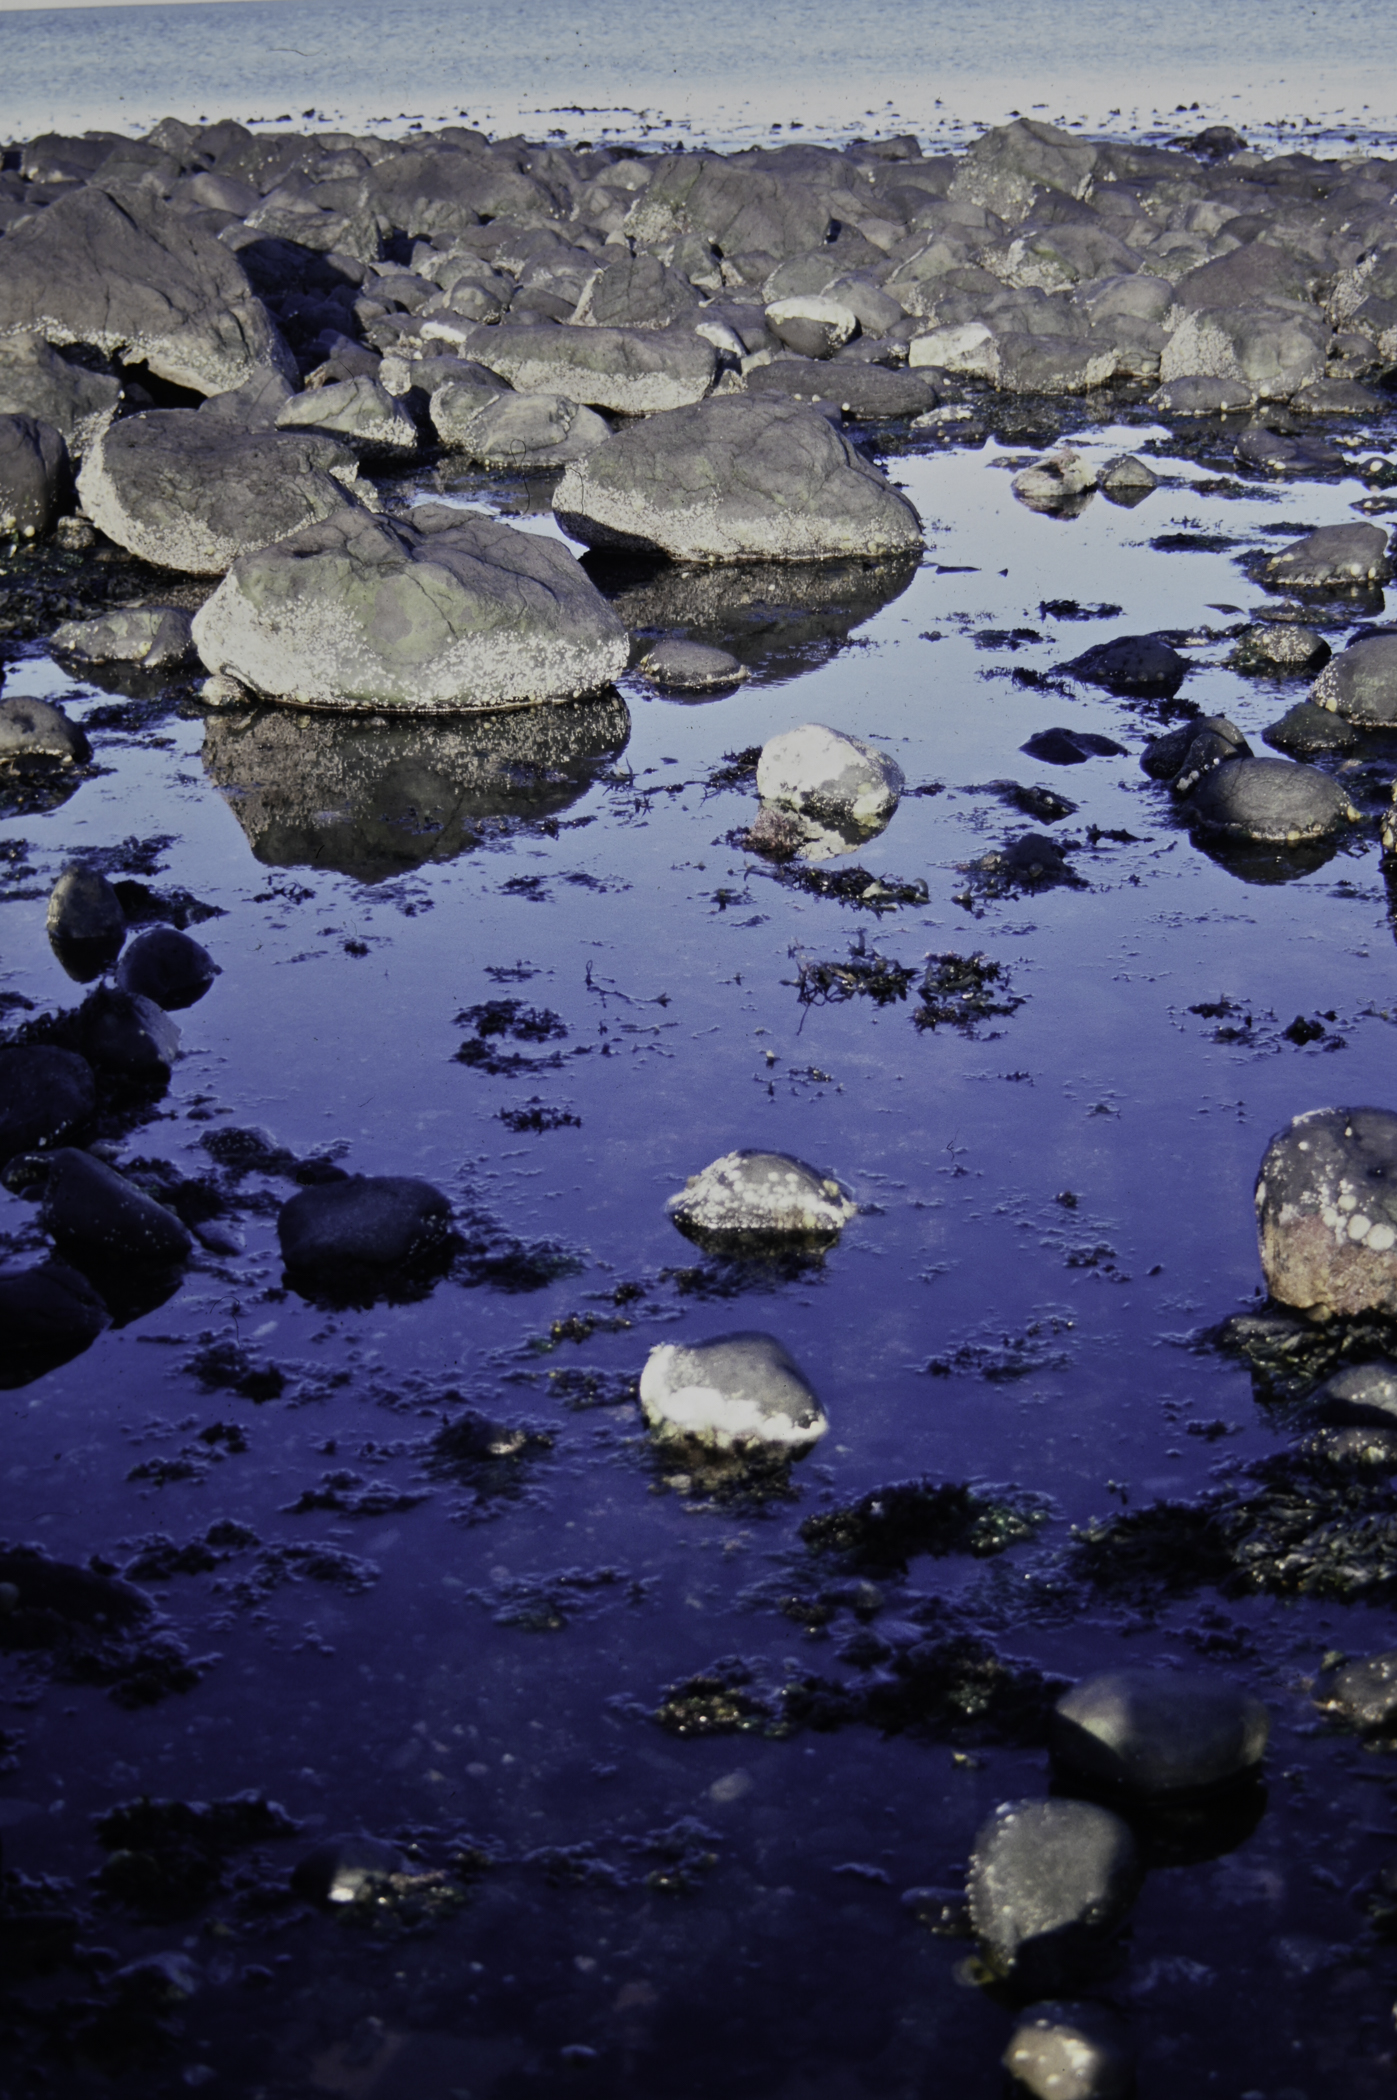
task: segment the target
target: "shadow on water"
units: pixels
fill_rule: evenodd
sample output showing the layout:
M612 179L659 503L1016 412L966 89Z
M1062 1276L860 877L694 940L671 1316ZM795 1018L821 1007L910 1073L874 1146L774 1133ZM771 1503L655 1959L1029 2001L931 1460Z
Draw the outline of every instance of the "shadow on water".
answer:
M447 861L477 846L485 829L513 820L537 822L569 809L626 747L631 725L626 703L612 691L597 699L561 706L406 722L267 707L214 716L206 724L203 758L211 782L225 794L259 861L267 865L323 867L375 883L429 862Z

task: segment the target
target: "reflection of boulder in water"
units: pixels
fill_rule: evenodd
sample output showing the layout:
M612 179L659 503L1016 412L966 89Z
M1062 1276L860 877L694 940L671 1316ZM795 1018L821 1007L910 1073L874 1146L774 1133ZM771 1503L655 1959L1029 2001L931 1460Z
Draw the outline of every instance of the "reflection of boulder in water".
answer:
M212 782L226 794L258 860L268 865L324 867L376 882L433 860L447 860L477 845L485 828L506 819L538 820L569 808L626 746L631 724L625 702L614 692L594 700L438 720L391 721L278 708L240 710L208 718L203 759Z
M1232 841L1195 832L1193 843L1214 863L1244 883L1256 886L1278 886L1316 873L1334 857L1340 844L1334 837L1301 842L1292 846Z
M728 650L763 683L797 676L831 657L854 629L899 597L917 571L917 557L706 566L658 563L613 552L594 552L582 557L583 565L632 634L634 655L641 656L655 634L672 634Z

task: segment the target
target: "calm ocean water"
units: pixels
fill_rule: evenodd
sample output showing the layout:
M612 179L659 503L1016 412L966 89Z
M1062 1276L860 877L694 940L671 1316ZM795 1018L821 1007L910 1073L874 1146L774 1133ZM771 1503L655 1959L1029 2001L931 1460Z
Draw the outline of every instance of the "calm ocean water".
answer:
M1397 74L1383 61L1392 19L1380 0L1335 0L1323 9L1304 0L1236 0L1228 8L1190 0L1151 10L1113 0L965 0L955 9L872 0L855 9L825 0L782 0L759 10L739 0L603 0L583 11L563 0L538 0L526 10L485 6L470 0L231 0L226 4L0 10L1 128L14 139L49 128L144 130L161 115L318 120L391 130L465 117L491 131L633 136L667 130L694 140L742 143L782 126L833 138L900 127L952 138L1018 110L1081 123L1088 129L1173 130L1178 105L1270 135L1278 128L1367 137L1397 129Z

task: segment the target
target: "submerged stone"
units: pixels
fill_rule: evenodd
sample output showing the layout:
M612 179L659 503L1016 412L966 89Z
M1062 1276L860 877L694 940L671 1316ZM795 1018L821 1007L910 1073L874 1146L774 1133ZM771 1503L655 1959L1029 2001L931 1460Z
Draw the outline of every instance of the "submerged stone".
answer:
M447 1198L429 1183L408 1177L354 1177L305 1188L281 1207L277 1221L278 1238L287 1269L319 1275L333 1283L337 1273L348 1268L391 1269L427 1255L441 1246L450 1231L451 1209Z
M91 1115L97 1102L91 1065L78 1053L46 1044L22 1045L0 1045L0 1164L15 1155L49 1146Z
M132 1265L172 1268L187 1259L193 1246L190 1235L179 1218L107 1164L80 1150L65 1148L53 1152L43 1190L40 1218L60 1251L79 1264L90 1263L102 1268Z
M186 933L160 924L137 936L125 950L117 970L117 981L123 991L146 998L164 1010L180 1010L193 1005L206 994L220 970L206 949Z
M1265 742L1295 758L1302 759L1324 752L1344 752L1353 749L1359 742L1358 733L1337 715L1306 700L1296 703L1277 721L1268 725L1262 732Z
M687 1181L684 1189L667 1202L667 1215L689 1237L733 1247L782 1239L832 1240L857 1211L856 1201L840 1182L788 1154L746 1148L723 1156Z
M1325 526L1296 540L1269 560L1265 572L1268 582L1287 588L1339 588L1386 581L1391 572L1387 555L1388 535L1381 527L1363 524Z
M239 560L194 620L195 641L207 669L269 698L340 709L361 708L426 713L476 710L573 699L606 686L626 668L629 648L620 622L570 553L553 542L444 505L426 504L401 521L349 509Z
M166 1081L180 1049L179 1027L148 997L104 986L88 996L78 1013L78 1032L83 1053L94 1067L144 1085Z
M1270 1728L1266 1708L1239 1688L1218 1678L1161 1669L1111 1670L1081 1681L1057 1703L1049 1739L1055 1760L1075 1772L1145 1796L1213 1787L1255 1767L1263 1757Z
M704 644L671 637L652 644L636 668L663 691L706 693L726 690L746 680L750 675L745 665L727 651Z
M742 1332L688 1344L660 1344L652 1349L640 1378L639 1397L646 1419L661 1438L680 1438L722 1450L770 1447L796 1455L825 1435L829 1424L810 1383L781 1343L764 1333Z
M996 1971L1027 1991L1067 1988L1093 1973L1133 1904L1143 1877L1139 1854L1129 1827L1119 1817L1093 1804L1076 1800L1023 1800L1000 1806L979 1831L972 1848L968 1886L972 1921L987 1961Z
M1134 2089L1136 2053L1124 2021L1107 2006L1086 2002L1049 2002L1029 2006L1021 2013L1001 2061L1019 2088L1037 2100L1125 2100Z
M1187 661L1167 642L1154 635L1120 637L1096 645L1058 668L1082 682L1101 685L1112 691L1127 695L1172 697L1178 690L1188 669Z
M1371 1311L1397 1316L1397 1113L1375 1108L1328 1108L1301 1114L1271 1140L1260 1167L1255 1193L1262 1268L1272 1297L1317 1317L1350 1316Z

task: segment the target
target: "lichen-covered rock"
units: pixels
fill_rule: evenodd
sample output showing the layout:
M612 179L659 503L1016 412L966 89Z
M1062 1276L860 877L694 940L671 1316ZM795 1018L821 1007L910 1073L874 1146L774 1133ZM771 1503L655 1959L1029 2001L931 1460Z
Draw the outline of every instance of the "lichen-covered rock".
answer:
M1069 1987L1089 1975L1127 1915L1140 1886L1142 1871L1135 1841L1127 1824L1104 1808L1079 1800L1021 1800L999 1807L978 1832L972 1849L968 1889L972 1922L989 1966L1027 1991L1051 1991Z
M1387 550L1389 535L1380 527L1364 524L1324 526L1292 542L1269 560L1265 573L1269 583L1290 588L1338 588L1385 582L1391 573Z
M418 449L418 429L408 409L373 378L361 375L311 389L291 397L275 416L275 427L282 430L315 430L338 439L367 456L408 457Z
M151 564L196 574L222 575L239 557L353 505L345 484L358 476L355 455L339 440L318 432L243 432L193 410L143 412L114 424L91 448L79 476L79 490L87 515L110 538Z
M1161 359L1161 378L1166 388L1191 377L1209 379L1234 385L1248 404L1255 400L1287 400L1300 389L1323 377L1329 330L1321 315L1266 307L1245 306L1187 312L1166 342Z
M149 671L168 669L185 663L192 653L192 615L183 607L156 604L135 608L123 607L90 619L63 622L54 632L50 644L57 653L80 662L121 665Z
M758 1150L740 1150L720 1157L691 1179L666 1205L668 1217L691 1238L736 1246L782 1240L832 1240L858 1210L852 1195L840 1182L788 1154Z
M284 344L235 254L194 217L169 208L151 191L126 191L120 201L99 187L79 185L15 227L5 237L5 270L0 276L0 336L39 335L52 344L85 344L145 365L159 377L208 396L242 386L258 365L294 370Z
M1340 1665L1321 1674L1314 1688L1314 1702L1320 1709L1365 1734L1390 1733L1397 1724L1397 1651L1390 1651Z
M0 700L0 766L29 767L61 767L87 763L92 753L85 732L56 705L30 696L11 696Z
M524 470L563 467L593 450L611 435L610 427L598 413L560 395L539 392L524 394L505 392L472 402L466 389L453 385L441 389L432 399L432 423L441 444L482 464Z
M56 517L69 482L68 452L60 432L51 425L26 414L0 413L0 534L10 534L22 539L32 539L45 534Z
M745 1331L690 1344L660 1344L652 1349L641 1376L639 1394L645 1418L661 1439L681 1439L724 1451L769 1448L792 1455L810 1447L826 1433L829 1424L809 1381L782 1345L770 1335Z
M1033 119L1020 119L1008 125L993 128L974 142L952 179L950 195L957 200L981 206L1012 224L1023 220L1041 188L1080 198L1088 192L1099 149L1052 124Z
M884 829L896 808L906 782L895 761L864 740L820 724L806 724L768 739L762 747L755 778L762 801L783 805L827 823Z
M554 497L555 514L566 533L593 546L611 545L664 553L677 562L808 561L847 555L887 556L910 552L922 544L918 516L906 499L816 411L784 400L734 395L652 417L619 433L567 470Z
M435 1252L450 1232L451 1208L446 1196L430 1184L410 1177L354 1177L304 1188L281 1207L277 1220L278 1239L287 1269L330 1280L357 1269L392 1269Z
M1240 842L1291 846L1332 836L1359 820L1359 814L1335 781L1319 769L1276 758L1242 757L1218 765L1205 776L1189 797L1187 807L1190 821L1214 835Z
M193 1245L189 1234L179 1218L111 1167L81 1150L62 1148L51 1153L41 1201L41 1219L59 1251L78 1265L172 1267L187 1259Z
M1001 2061L1019 2089L1035 2100L1125 2100L1134 2089L1136 2053L1124 2021L1110 2007L1089 2002L1046 2002L1029 2006L1021 2013Z
M1263 620L1245 629L1239 637L1231 659L1232 666L1241 671L1274 676L1292 676L1305 671L1313 672L1326 663L1331 653L1329 644L1312 628L1290 621Z
M194 619L194 638L206 668L268 698L329 707L461 712L571 699L603 688L625 669L629 651L621 623L569 552L554 542L442 505L421 505L404 521L347 509L240 560Z
M1397 726L1397 634L1383 634L1356 641L1326 663L1310 693L1311 702L1360 727L1389 729Z
M662 691L704 694L729 690L749 677L748 668L727 651L704 644L671 637L658 641L649 648L636 668Z
M1104 1672L1081 1681L1057 1702L1050 1730L1050 1747L1057 1762L1072 1771L1146 1797L1215 1787L1257 1767L1265 1752L1270 1718L1261 1703L1224 1679L1163 1669L1125 1669Z
M1328 1108L1303 1113L1271 1140L1259 1170L1255 1196L1262 1268L1272 1297L1320 1319L1371 1312L1397 1317L1397 1113L1375 1108Z

